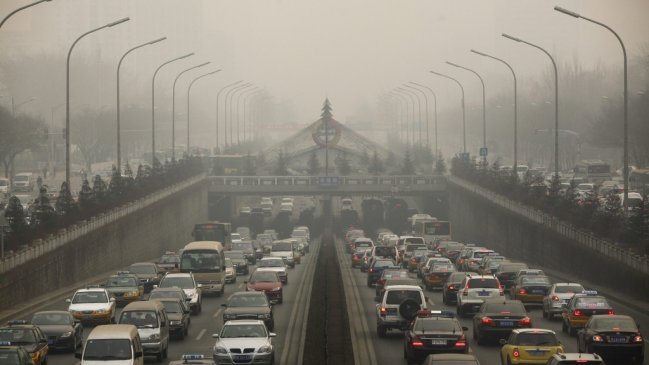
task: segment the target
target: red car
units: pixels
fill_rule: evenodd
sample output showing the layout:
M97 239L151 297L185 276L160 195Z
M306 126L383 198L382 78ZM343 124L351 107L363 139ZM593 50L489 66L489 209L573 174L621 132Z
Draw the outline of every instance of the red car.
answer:
M283 285L276 271L257 269L250 276L248 280L244 282L246 285L246 291L261 291L265 293L269 300L269 301L281 304L283 301Z

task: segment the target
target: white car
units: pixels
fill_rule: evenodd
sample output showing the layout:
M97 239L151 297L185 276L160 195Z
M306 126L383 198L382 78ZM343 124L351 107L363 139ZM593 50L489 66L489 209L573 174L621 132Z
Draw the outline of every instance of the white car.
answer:
M504 299L504 291L498 280L493 275L467 275L458 288L457 299L457 315L464 316L470 313L477 313L482 304L485 300L492 299Z
M9 191L9 179L5 178L0 178L0 193L8 193Z
M190 298L190 308L194 315L202 312L202 297L201 284L198 284L191 273L167 273L161 280L158 287L162 288L177 287L183 290L188 298Z
M258 270L272 271L277 272L280 279L283 284L287 284L288 280L286 265L283 259L279 257L265 257L260 260L258 260L256 265Z
M84 289L80 289L75 292L72 298L66 300L69 305L68 310L73 317L83 323L102 324L109 324L116 323L115 318L116 304L114 298L110 296L106 289L97 287L89 287Z
M265 364L269 365L274 363L275 350L271 340L276 334L268 331L263 321L259 320L231 320L224 323L220 333L212 336L217 339L213 349L213 357L216 364L229 364L244 363Z
M292 213L293 209L293 204L291 203L287 203L283 202L280 207L280 211L284 212L288 212Z

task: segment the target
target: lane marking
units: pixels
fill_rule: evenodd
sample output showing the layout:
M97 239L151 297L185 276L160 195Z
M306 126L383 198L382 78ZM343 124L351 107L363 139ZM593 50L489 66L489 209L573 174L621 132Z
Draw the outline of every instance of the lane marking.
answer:
M243 288L244 284L245 283L241 283L238 287L239 289Z
M220 308L213 316L213 318L218 318L222 312L223 312L224 308Z
M196 341L200 341L204 334L205 334L206 330L207 329L202 329L199 333L197 337L196 336Z

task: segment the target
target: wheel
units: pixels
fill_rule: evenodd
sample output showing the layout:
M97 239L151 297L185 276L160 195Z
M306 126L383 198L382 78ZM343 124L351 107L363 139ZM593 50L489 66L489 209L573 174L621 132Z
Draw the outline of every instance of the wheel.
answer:
M163 353L162 355L165 360L168 356L168 343L167 346L164 348Z
M163 358L163 356L162 352L158 352L160 353L156 354L156 362L162 362Z
M380 338L382 338L386 336L386 328L384 326L378 325L377 326L377 333Z

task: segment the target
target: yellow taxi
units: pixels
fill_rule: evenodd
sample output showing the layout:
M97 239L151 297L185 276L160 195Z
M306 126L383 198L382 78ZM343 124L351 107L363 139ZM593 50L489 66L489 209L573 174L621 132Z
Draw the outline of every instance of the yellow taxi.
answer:
M134 274L127 271L118 271L116 275L111 275L106 282L104 286L110 297L114 297L117 306L124 306L129 303L141 300L144 294L144 286L140 284L139 278Z
M47 358L49 350L47 337L44 334L37 326L29 324L25 321L10 321L7 326L0 327L0 342L7 345L2 347L20 346L25 349L29 354L34 365L42 365L47 364Z
M111 296L105 288L90 286L84 289L80 289L76 291L72 298L65 300L69 304L68 311L73 315L75 319L81 321L84 325L85 323L96 324L110 324L115 323L116 307L115 298Z
M557 338L556 333L550 330L537 328L527 328L523 329L514 329L507 340L502 339L500 342L502 345L500 352L501 360L501 364L546 364L548 360L555 354L564 352L564 347Z
M570 300L562 312L562 331L567 332L571 335L576 335L578 329L583 328L592 315L602 314L607 315L611 315L615 314L614 310L605 297L598 295L598 292L593 290L584 290L582 293L574 295Z
M517 278L514 282L510 289L510 297L513 299L519 300L525 304L542 304L544 299L552 284L547 276L537 275L525 275Z
M15 345L8 341L0 341L0 364L30 365L34 364L31 356L23 347Z

